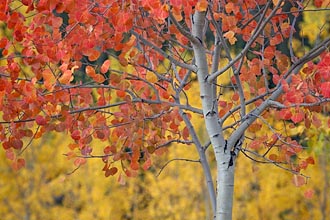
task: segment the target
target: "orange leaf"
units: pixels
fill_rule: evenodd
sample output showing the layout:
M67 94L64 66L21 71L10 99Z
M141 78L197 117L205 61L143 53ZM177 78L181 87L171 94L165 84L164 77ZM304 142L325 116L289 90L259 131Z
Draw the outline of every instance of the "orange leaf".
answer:
M313 158L313 156L312 158L311 156L307 158L306 161L308 164L315 164L315 162Z
M94 81L98 83L103 83L105 79L103 76L104 75L96 74L93 78Z
M279 157L275 154L270 154L269 157L269 159L275 162L277 162L278 158Z
M272 0L273 4L276 5L278 4L279 0Z
M85 70L87 75L93 78L96 74L95 69L91 66L86 66Z
M230 2L228 2L225 6L225 10L227 14L231 13L233 11L234 7L234 3Z
M101 73L105 74L109 69L110 65L110 60L106 60L102 65L100 69Z
M235 43L237 40L236 36L235 38L235 33L233 31L229 31L227 32L223 35L226 39L227 38L231 45L235 44Z
M271 59L275 56L275 52L276 50L275 46L268 46L264 51L264 57L267 59Z
M274 46L282 42L283 40L282 35L279 33L278 32L275 36L270 39L270 45Z
M139 168L139 163L136 161L132 161L130 165L130 167L134 170L138 170Z
M49 91L52 91L54 86L55 80L55 78L53 74L49 69L45 69L42 73L42 78L43 76L45 88Z
M95 61L99 58L100 54L101 53L97 50L93 50L92 52L88 57L89 60L91 61Z
M248 127L248 131L254 133L258 132L262 127L262 124L257 122L255 122Z
M80 146L76 143L71 143L67 146L72 150L73 150L79 147Z
M116 92L118 97L122 97L121 98L125 97L126 94L125 91L121 90L117 90L117 92Z
M63 84L67 84L73 80L73 78L72 71L70 70L66 70L59 79L59 82Z
M197 10L201 12L204 11L206 11L207 10L208 4L207 0L201 0L197 3L196 8Z

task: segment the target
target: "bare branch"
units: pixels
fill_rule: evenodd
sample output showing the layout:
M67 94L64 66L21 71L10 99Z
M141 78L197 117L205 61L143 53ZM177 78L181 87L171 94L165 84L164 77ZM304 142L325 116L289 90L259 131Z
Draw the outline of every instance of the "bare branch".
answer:
M132 30L130 32L139 40L144 44L148 46L152 49L156 51L164 57L172 62L178 66L192 71L195 72L197 71L197 68L192 65L180 62L169 55L164 51L147 40L140 35L136 32Z
M175 161L183 161L187 162L200 163L200 160L187 159L181 158L175 158L173 159L172 159L166 162L160 169L160 170L156 176L157 177L159 177L163 171L166 167L168 165L172 162Z
M186 37L193 43L198 43L196 38L187 30L180 24L179 23L175 18L172 13L169 13L170 17L170 18L173 23L177 28L180 32L180 33Z
M248 114L246 116L243 123L233 132L229 141L228 141L230 145L228 146L232 146L243 134L248 127L255 121L257 117L255 116L261 115L261 114L266 108L270 106L271 103L268 101L272 100L273 101L277 99L283 92L282 84L280 82L275 89L273 91L272 95L261 104ZM297 74L305 63L312 60L318 56L330 46L330 38L324 41L318 46L312 50L300 59L294 64L291 67L284 75L285 76L288 83L290 83L291 79L289 76L292 74Z
M229 62L226 66L214 73L213 73L207 78L208 82L212 82L215 78L222 74L236 63L242 57L243 57L250 48L250 47L264 29L264 28L266 25L275 14L278 9L279 9L281 4L282 4L283 0L280 0L276 6L272 11L269 16L265 19L263 19L265 16L268 8L271 3L271 1L268 1L267 6L266 6L257 26L257 28L254 33L253 35L239 54Z
M253 151L246 149L241 149L241 152L250 159L256 162L261 163L272 164L276 166L293 174L302 176L306 178L307 179L311 178L310 177L303 174L292 169L286 167L280 164L284 164L282 163L273 161L273 160L268 159L268 158L261 155L254 151ZM257 157L262 158L262 161L256 159L247 154L248 153L252 155Z

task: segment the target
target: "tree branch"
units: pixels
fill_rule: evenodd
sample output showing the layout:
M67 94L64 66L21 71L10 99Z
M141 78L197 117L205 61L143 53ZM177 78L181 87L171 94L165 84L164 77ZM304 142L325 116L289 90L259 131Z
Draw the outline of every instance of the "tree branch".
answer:
M197 72L197 69L192 65L184 63L182 63L175 59L169 55L164 51L144 38L136 32L132 30L129 32L132 34L139 40L144 44L148 46L152 49L159 53L160 54L164 57L172 62L178 66L179 66L186 69L190 70L194 72Z

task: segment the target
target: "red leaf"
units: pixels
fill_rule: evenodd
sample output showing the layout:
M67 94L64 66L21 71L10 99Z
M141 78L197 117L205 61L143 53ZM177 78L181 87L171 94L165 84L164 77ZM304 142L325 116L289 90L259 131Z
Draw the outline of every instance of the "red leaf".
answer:
M184 140L188 140L189 138L190 132L189 134L189 129L186 127L184 128L182 133L183 137Z
M21 158L20 158L17 160L17 164L18 163L20 168L25 166L25 159Z
M25 166L25 160L22 158L20 158L18 159L12 163L12 168L16 171L17 171Z
M150 158L148 158L143 165L143 169L146 170L150 168L152 164L152 162Z
M305 114L303 112L299 112L291 116L291 119L295 124L301 122L304 118Z
M330 98L330 82L326 82L322 83L320 89L321 87L321 94L326 98Z
M280 119L288 120L291 119L292 115L291 111L289 110L291 109L281 109L279 113L280 113Z
M308 199L311 199L312 198L314 194L314 190L312 189L307 189L304 193L304 197Z
M12 149L8 149L7 151L6 149L6 157L10 160L14 160L15 158L15 154Z
M303 176L299 175L294 175L293 178L293 182L295 185L295 186L299 187L305 184L306 184L306 180Z
M81 138L80 133L80 131L78 130L76 130L72 132L71 137L71 138L75 140L79 140Z
M313 157L308 157L306 160L307 163L310 164L315 164L315 162Z
M75 158L74 164L75 166L79 166L83 165L87 162L86 158L77 158L76 160Z
M308 163L306 161L302 161L299 165L299 168L302 169L306 169L308 167Z
M9 42L7 38L3 37L2 39L1 37L0 44L0 48L2 49L6 47L8 43Z
M10 143L14 149L22 149L23 145L23 141L19 139L15 139L17 138L13 139L10 141Z
M102 130L98 130L97 132L96 130L96 137L101 140L102 140L106 137L103 131Z
M289 86L286 80L281 80L282 86L284 92L288 92L289 90Z
M130 165L130 167L134 170L138 170L139 168L139 163L136 161L132 161Z
M43 126L47 124L47 121L46 120L43 116L39 115L37 116L36 116L35 120L38 125Z
M69 152L64 155L67 157L68 161L69 160L76 157L76 153L75 153L72 151Z
M282 35L279 33L278 32L275 36L270 39L270 45L274 46L282 42L283 40Z
M234 101L238 101L239 99L239 94L236 92L235 92L232 97L233 102Z
M264 57L267 59L271 59L275 56L275 52L276 50L275 46L268 46L264 51Z
M115 175L118 171L119 170L115 167L113 167L111 168L106 170L105 172L105 176L107 177L111 175L111 176Z
M125 97L126 93L125 91L121 90L117 90L116 92L118 97L122 97L121 98Z
M316 128L320 128L318 127L322 126L322 121L314 114L313 114L312 119L312 123Z
M322 4L323 0L314 0L314 5L318 8L322 6Z
M303 97L304 99L303 93L296 90L290 90L292 91L288 91L286 95L286 100L292 103L302 103L303 101Z
M250 142L249 147L249 148L254 149L259 149L261 147L262 143L258 140L254 140Z

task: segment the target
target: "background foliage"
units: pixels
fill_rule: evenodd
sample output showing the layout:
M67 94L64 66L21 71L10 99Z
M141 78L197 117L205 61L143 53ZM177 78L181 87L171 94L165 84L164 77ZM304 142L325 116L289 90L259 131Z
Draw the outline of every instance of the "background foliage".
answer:
M31 146L23 152L27 167L15 172L6 158L5 151L0 151L0 207L1 219L7 220L14 219L94 219L114 219L141 220L146 218L153 219L210 219L210 205L207 201L207 192L200 165L186 160L196 160L198 156L191 146L177 145L161 157L157 159L150 171L140 170L136 178L127 178L123 176L108 178L104 178L104 174L99 170L103 163L98 159L91 159L88 164L81 166L78 170L62 155L67 153L67 147L64 143L70 141L67 137L56 133L52 133L32 142ZM330 198L329 187L329 173L330 169L329 158L330 135L325 119L318 123L314 123L311 130L303 133L298 126L293 132L297 139L316 160L314 166L309 167L306 175L311 176L306 185L298 188L293 185L291 175L279 170L275 166L259 164L246 158L239 160L237 167L237 181L235 187L234 219L307 219L326 219L330 214L330 208L326 198ZM310 47L311 42L329 35L329 11L312 11L305 14L300 24L300 36L305 37L295 41L294 49L301 54ZM193 102L198 102L197 90L188 94ZM204 136L203 129L200 124L199 136ZM199 118L193 118L195 124L201 123ZM328 114L326 109L319 114ZM166 164L170 160L183 158ZM3 27L1 34L7 34ZM103 144L96 141L95 145ZM215 159L209 156L209 161Z

